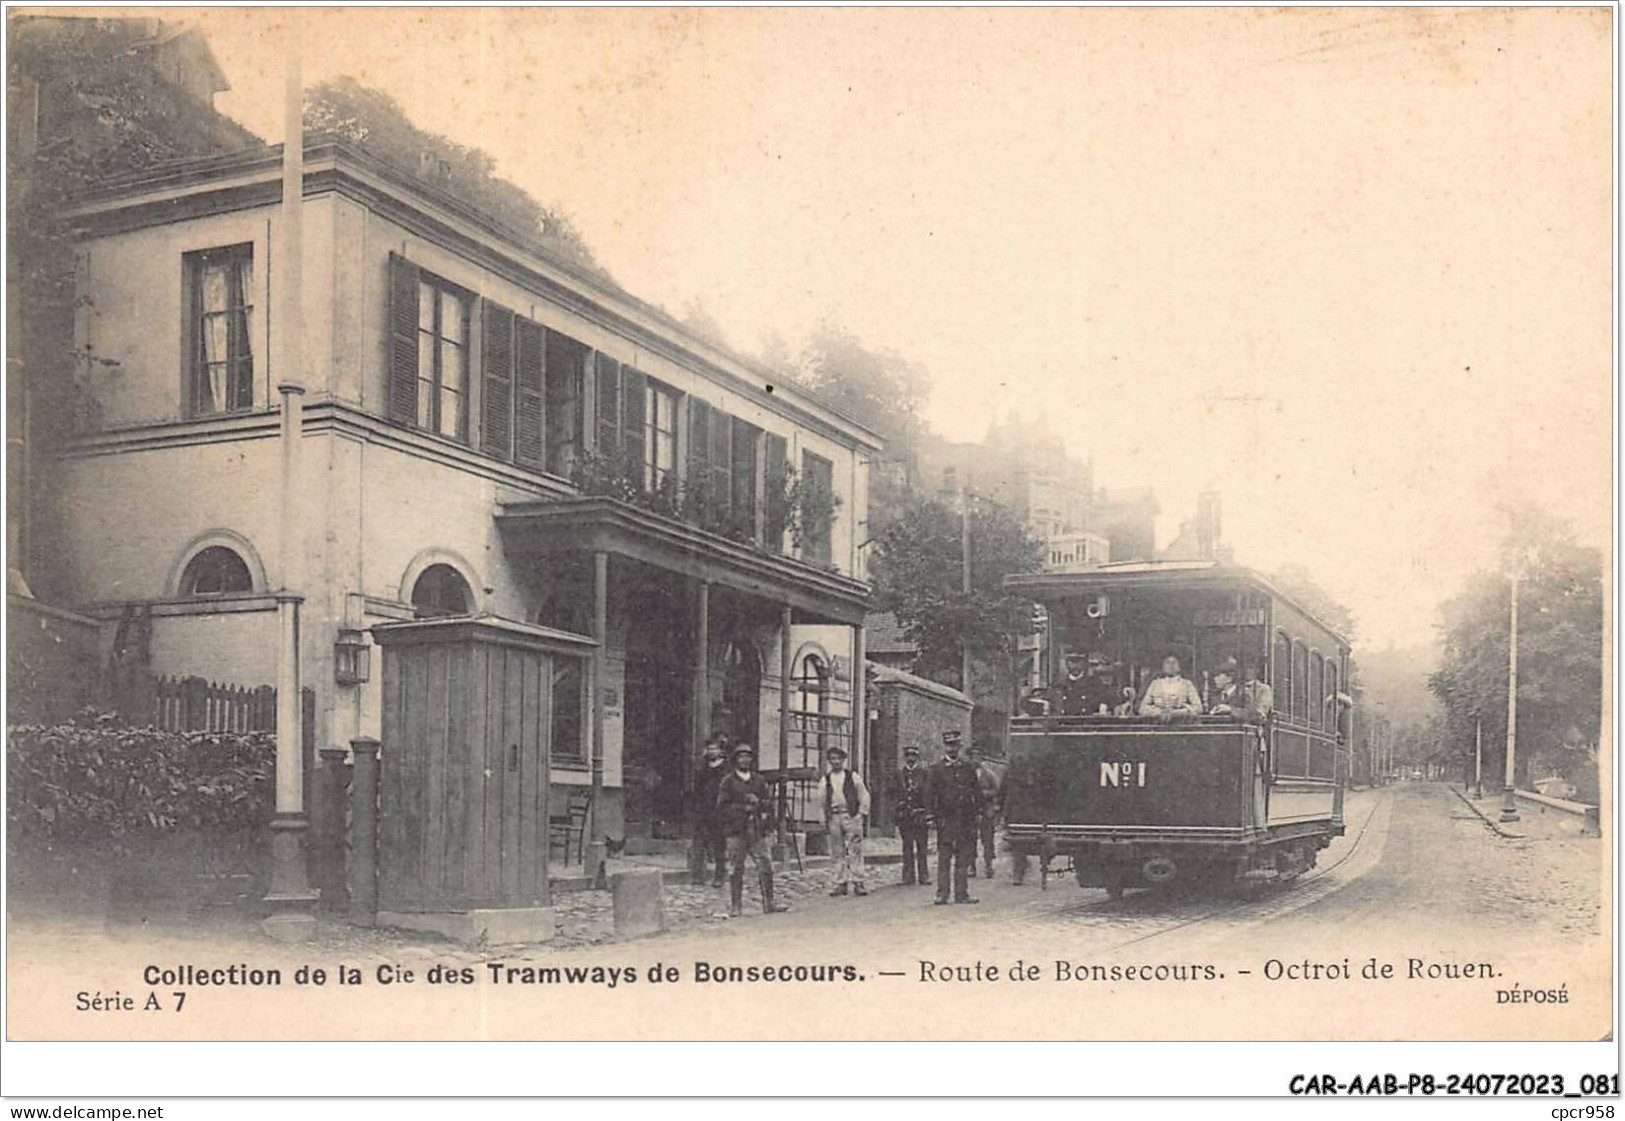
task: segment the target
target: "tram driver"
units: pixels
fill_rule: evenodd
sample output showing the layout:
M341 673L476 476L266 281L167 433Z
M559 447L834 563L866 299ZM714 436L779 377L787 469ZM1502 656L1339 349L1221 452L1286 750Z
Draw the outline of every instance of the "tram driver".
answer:
M1194 683L1183 675L1178 657L1171 654L1162 661L1162 674L1150 682L1141 698L1139 715L1160 717L1166 720L1200 715L1204 711L1201 697Z

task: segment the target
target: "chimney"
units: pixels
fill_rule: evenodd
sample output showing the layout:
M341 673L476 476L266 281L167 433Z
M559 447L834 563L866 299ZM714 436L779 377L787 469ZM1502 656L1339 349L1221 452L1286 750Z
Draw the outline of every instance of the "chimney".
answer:
M1207 491L1198 496L1196 527L1198 554L1201 559L1208 560L1215 559L1221 532L1221 506L1219 493L1215 491Z

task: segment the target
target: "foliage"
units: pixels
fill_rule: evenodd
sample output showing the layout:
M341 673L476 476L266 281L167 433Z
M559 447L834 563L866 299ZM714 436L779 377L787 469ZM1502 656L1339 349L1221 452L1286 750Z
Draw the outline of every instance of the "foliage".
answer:
M15 331L8 342L8 378L20 377L36 399L35 423L85 423L95 415L87 383L92 372L111 363L72 348L72 320L75 304L75 228L65 211L77 194L112 177L129 175L170 160L213 156L262 144L256 136L162 78L137 44L151 31L146 21L17 17L11 24L8 86L18 89L23 81L38 83L38 144L31 151L15 142L8 146L7 275ZM36 435L48 440L61 432L36 428Z
M307 90L303 121L308 132L333 136L355 145L403 171L419 175L527 237L536 239L557 255L588 270L603 274L570 217L560 208L542 205L516 185L496 176L494 157L483 150L416 127L394 99L349 77L338 77Z
M717 495L708 476L680 482L675 472L670 473L652 490L643 486L644 468L641 457L594 451L577 456L571 479L585 495L610 498L666 517L687 521L705 531L742 544L780 552L786 537L800 551L815 534L831 526L841 501L828 487L784 464L764 471L766 524L762 542L754 533L755 512L736 511L726 495Z
M270 733L178 732L120 726L113 716L88 712L75 721L55 726L11 726L7 742L7 827L12 836L85 842L185 831L235 835L264 826L271 818L275 741Z
M1324 589L1304 566L1297 564L1285 564L1271 573L1269 579L1280 591L1344 637L1352 640L1355 633L1356 621L1351 611Z
M1600 721L1604 620L1601 558L1596 550L1577 545L1571 527L1532 505L1507 508L1508 531L1502 542L1507 572L1478 571L1463 590L1440 607L1443 649L1440 666L1428 683L1446 709L1445 735L1461 754L1472 753L1475 718L1482 721L1486 775L1499 782L1504 773L1509 647L1511 566L1519 568L1518 751L1520 777L1528 774L1529 760L1541 753L1561 753L1564 743L1596 743Z
M933 497L911 493L902 496L897 514L878 535L872 568L876 610L894 612L908 639L920 646L919 671L929 676L957 675L962 651L967 648L975 660L1000 664L1013 650L1013 637L1032 632L1032 603L1004 589L1004 576L1040 570L1043 558L1042 546L1010 511L992 502L973 503L970 514L971 593L963 591L961 515Z

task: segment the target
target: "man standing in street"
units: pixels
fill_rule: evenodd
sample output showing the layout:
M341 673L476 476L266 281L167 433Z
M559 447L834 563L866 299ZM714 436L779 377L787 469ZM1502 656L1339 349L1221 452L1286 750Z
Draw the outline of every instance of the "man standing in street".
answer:
M963 734L958 731L944 732L944 758L932 768L929 789L930 812L936 823L938 847L936 905L948 904L951 882L954 903L973 904L979 901L968 894L969 863L974 860L975 834L980 810L981 790L974 765L961 756Z
M734 768L719 782L716 806L725 837L730 873L730 917L741 916L744 866L747 855L757 867L764 914L789 911L789 906L774 901L773 867L765 839L771 813L772 799L768 784L755 770L755 752L751 745L741 742L733 750Z
M713 864L712 887L720 887L724 883L726 854L725 840L718 816L717 801L718 788L729 767L726 734L718 733L707 739L694 782L694 800L696 824L694 842L698 850L694 867L694 883L703 883L707 856Z
M861 776L846 767L846 751L838 745L827 750L830 767L819 788L824 821L836 867L836 881L830 896L846 896L850 883L853 894L860 896L867 895L863 849L864 829L870 809L870 794Z
M906 886L915 884L928 885L931 881L927 858L930 818L927 804L929 772L920 761L920 749L913 744L903 749L904 765L896 772L891 789L892 804L902 845L902 884Z

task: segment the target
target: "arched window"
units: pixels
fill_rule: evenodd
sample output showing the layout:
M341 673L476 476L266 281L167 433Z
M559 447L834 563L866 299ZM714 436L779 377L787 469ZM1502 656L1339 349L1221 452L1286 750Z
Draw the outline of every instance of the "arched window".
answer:
M1291 710L1291 690L1293 678L1291 660L1291 643L1285 632L1278 632L1276 637L1273 661L1274 680L1270 682L1273 690L1276 707L1290 714Z
M1307 721L1307 703L1309 688L1307 669L1307 650L1301 642L1294 640L1291 646L1292 665L1291 711L1293 718L1302 721Z
M1308 707L1307 714L1311 724L1315 726L1323 726L1325 709L1324 702L1324 658L1316 651L1311 655L1310 664Z
M413 586L411 600L417 618L432 618L470 614L472 594L466 581L456 569L447 564L434 564L425 569Z
M797 710L803 712L821 712L827 709L829 685L829 667L823 658L814 653L808 653L803 657L801 670L795 680L798 696Z
M1339 693L1338 667L1335 659L1328 659L1325 668L1326 677L1324 706L1325 717L1323 722L1326 727L1335 731L1341 731L1340 708L1338 699Z
M188 563L182 575L179 587L183 596L208 596L250 592L253 588L251 572L247 564L237 552L225 546L209 546L199 551Z

